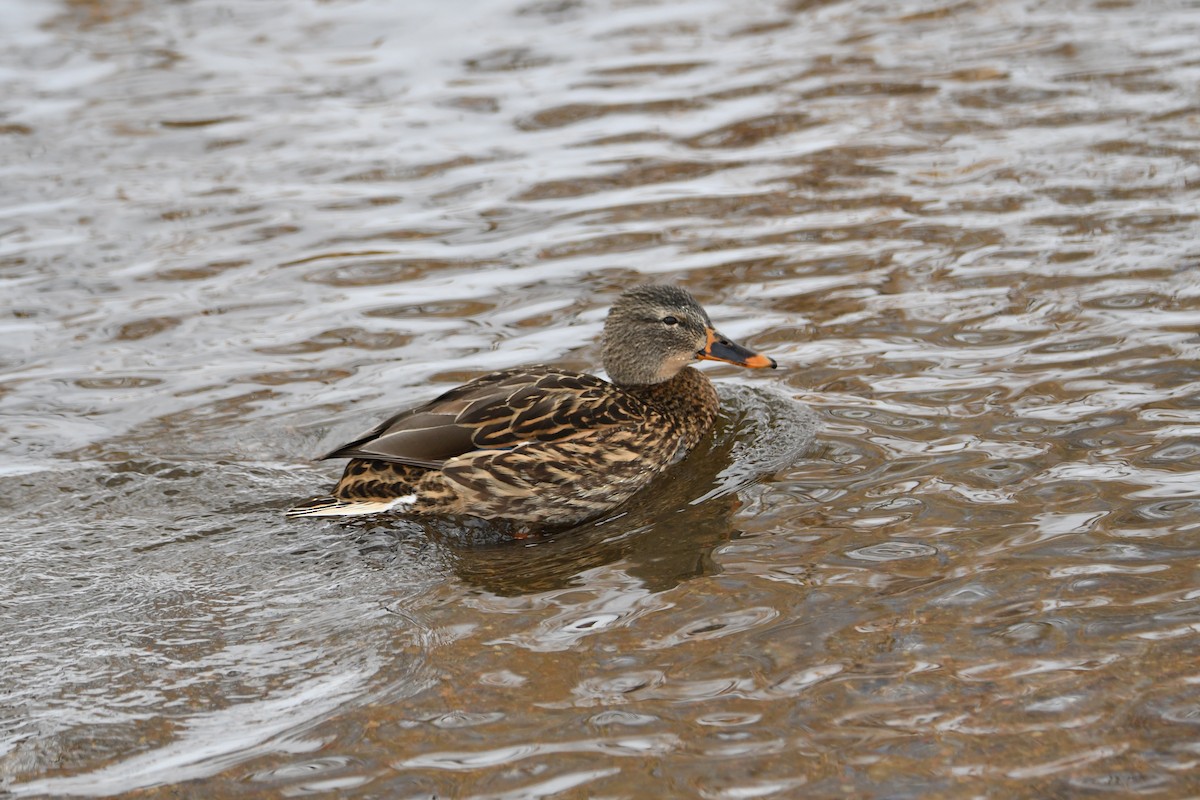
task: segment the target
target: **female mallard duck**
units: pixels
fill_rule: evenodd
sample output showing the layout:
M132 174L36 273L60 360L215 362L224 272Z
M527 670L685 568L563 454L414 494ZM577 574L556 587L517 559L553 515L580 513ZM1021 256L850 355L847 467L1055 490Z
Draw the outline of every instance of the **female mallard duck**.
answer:
M490 373L389 419L360 438L323 457L351 459L331 496L313 499L286 512L291 516L344 516L391 511L408 514L453 514L553 526L576 524L620 505L700 440L714 423L719 398L709 379L688 364L704 358L754 368L776 367L775 360L744 348L717 333L704 310L686 290L669 286L647 285L627 290L610 310L605 324L603 362L611 380L541 365Z

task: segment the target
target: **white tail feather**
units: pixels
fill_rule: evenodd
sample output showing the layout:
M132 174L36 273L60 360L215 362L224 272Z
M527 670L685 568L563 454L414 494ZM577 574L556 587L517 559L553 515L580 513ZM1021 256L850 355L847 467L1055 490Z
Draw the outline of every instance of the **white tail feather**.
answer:
M285 515L289 517L346 516L355 516L382 513L395 510L401 510L405 507L413 504L416 499L415 493L385 500L343 500L331 497L317 498L299 506L286 510Z

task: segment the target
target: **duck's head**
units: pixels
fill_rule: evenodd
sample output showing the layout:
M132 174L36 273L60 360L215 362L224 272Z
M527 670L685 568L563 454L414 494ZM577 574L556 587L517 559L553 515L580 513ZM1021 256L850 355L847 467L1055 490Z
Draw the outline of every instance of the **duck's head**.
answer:
M707 314L691 294L678 287L659 285L643 285L631 289L622 294L608 314L604 331L603 363L612 382L623 385L643 385L659 383L669 380L688 364L698 360L716 360L751 368L776 368L776 361L733 342L715 330Z

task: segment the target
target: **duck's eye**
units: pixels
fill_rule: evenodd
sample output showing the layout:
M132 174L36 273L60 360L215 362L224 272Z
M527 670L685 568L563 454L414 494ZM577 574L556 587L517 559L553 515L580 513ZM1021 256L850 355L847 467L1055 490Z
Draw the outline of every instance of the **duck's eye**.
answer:
M669 315L662 319L663 323L669 326L673 326L679 323L678 319L673 316Z

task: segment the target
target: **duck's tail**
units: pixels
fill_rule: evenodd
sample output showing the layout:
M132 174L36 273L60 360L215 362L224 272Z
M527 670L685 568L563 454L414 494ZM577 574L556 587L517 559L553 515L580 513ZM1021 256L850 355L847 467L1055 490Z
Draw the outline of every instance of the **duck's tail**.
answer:
M359 516L394 511L400 511L414 502L416 498L416 494L384 499L365 499L347 500L329 496L314 498L286 511L285 515L289 517L346 516Z

